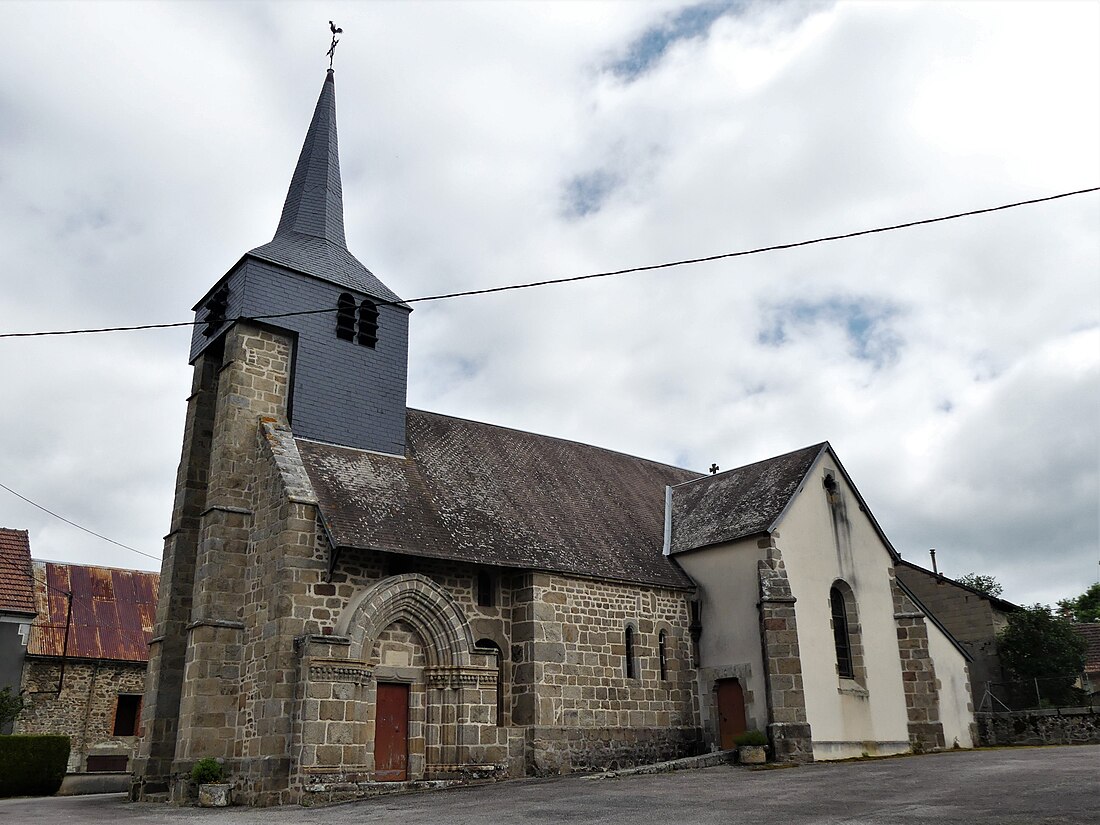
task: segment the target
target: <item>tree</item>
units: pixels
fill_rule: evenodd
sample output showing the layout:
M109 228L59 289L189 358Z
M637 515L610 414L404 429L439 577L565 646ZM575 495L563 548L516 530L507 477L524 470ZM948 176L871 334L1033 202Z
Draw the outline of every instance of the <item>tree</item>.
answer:
M1086 640L1074 630L1070 622L1053 614L1052 609L1040 603L1009 613L1007 627L998 635L998 649L1002 665L1012 678L1020 683L1018 692L1031 700L1037 698L1041 704L1062 706L1076 704L1081 700L1081 691L1073 686L1085 665Z
M974 573L970 572L961 576L956 579L957 582L988 596L996 598L1001 596L1003 592L1003 586L996 580L994 576Z
M4 687L0 692L0 731L8 727L14 720L23 708L23 700L19 695L13 694L10 687Z
M1059 600L1058 605L1061 615L1070 620L1079 623L1085 623L1100 622L1100 582L1091 586L1081 595L1077 597Z

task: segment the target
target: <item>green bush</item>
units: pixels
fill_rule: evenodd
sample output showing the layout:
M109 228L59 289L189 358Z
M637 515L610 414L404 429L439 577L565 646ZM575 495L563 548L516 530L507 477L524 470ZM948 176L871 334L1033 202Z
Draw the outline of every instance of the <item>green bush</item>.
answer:
M739 747L744 746L765 746L769 743L767 737L763 732L756 730L749 730L737 735L734 739L735 744Z
M213 758L208 757L199 760L194 766L191 773L191 777L193 781L199 784L219 783L224 780L226 773L223 765Z
M67 736L53 735L0 735L0 798L16 796L40 796L53 795L60 787L65 775L70 749L70 741Z

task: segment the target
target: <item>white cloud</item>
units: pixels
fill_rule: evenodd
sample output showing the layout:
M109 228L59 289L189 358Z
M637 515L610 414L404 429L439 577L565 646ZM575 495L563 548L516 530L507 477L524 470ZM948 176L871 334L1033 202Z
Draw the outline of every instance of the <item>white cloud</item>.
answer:
M612 68L647 31L668 30L687 4L531 4L416 3L336 4L321 21L313 4L0 4L0 248L4 248L5 331L187 319L191 305L244 251L270 238L323 74L329 14L346 30L336 56L338 108L349 244L362 261L404 297L607 270L798 240L1097 185L1100 175L1100 9L1093 4L877 3L748 4L675 38L642 73L627 77ZM960 221L796 250L525 292L418 305L411 322L410 404L565 437L696 467L733 466L826 439L832 442L895 544L914 561L936 545L945 571L995 572L1013 601L1051 600L1083 590L1096 573L1100 294L1100 197L1089 195ZM0 481L100 532L155 554L167 529L188 379L185 331L0 342L6 404L0 407ZM4 493L0 525L31 528L36 556L125 565L151 563L58 524ZM568 208L577 180L601 182L588 211ZM1049 570L1041 582L1029 571L1040 556Z

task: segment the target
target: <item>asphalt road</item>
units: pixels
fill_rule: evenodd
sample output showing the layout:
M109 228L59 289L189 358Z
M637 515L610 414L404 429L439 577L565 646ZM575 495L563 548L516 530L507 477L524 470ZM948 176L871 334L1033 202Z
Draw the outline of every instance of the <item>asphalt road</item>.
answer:
M212 810L128 803L119 795L32 799L0 800L0 825L35 823L183 823L231 825L250 823L399 823L405 825L572 822L647 825L651 823L750 823L754 825L941 825L947 823L1014 825L1100 824L1100 746L1083 746L969 751L843 763L821 763L797 768L753 770L733 766L607 779L572 777L544 780L517 780L489 785L382 798L323 808L233 809Z

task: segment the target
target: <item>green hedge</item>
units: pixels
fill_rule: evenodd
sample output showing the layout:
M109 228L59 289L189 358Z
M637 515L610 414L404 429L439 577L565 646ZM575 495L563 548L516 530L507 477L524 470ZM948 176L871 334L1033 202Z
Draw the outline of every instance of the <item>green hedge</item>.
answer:
M59 789L65 775L70 749L70 737L55 735L0 735L0 797L53 795Z

